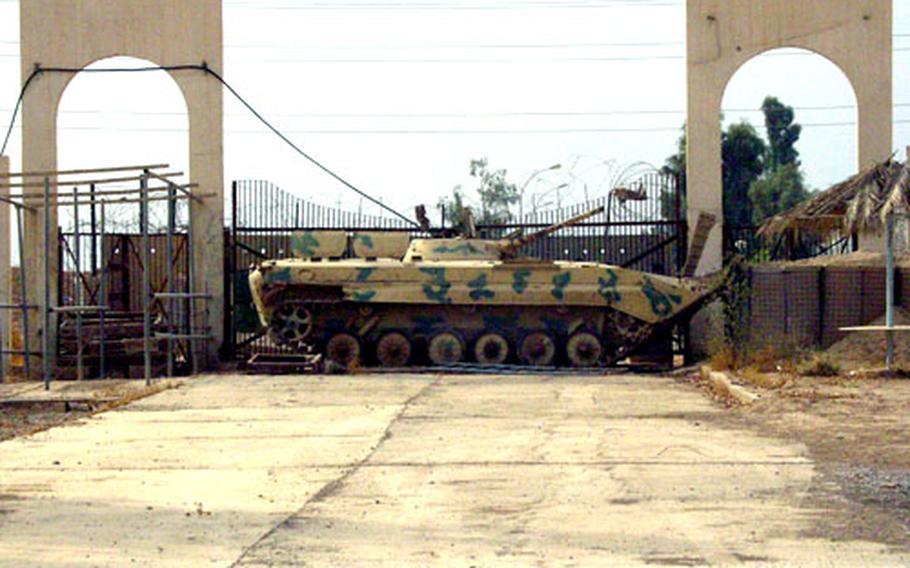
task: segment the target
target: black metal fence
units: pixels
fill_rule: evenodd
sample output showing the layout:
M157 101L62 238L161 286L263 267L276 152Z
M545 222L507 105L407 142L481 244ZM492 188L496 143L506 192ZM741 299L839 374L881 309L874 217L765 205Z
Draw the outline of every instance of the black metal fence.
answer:
M782 261L792 261L824 256L846 254L857 250L857 241L855 237L836 233L826 239L808 234L797 236L788 235L767 238L759 235L757 226L724 226L724 250L726 255L739 254L750 262L756 263Z
M556 210L533 211L509 223L477 226L481 238L498 239L518 229L528 233L568 219L599 206L605 206L605 218L569 227L529 245L524 251L529 256L550 260L592 261L617 265L643 271L668 275L677 274L685 261L687 228L675 177L653 172L641 176L626 187L616 188L603 197ZM249 268L265 259L290 257L290 237L295 230L392 231L408 232L413 238L427 236L401 219L359 213L315 204L294 195L266 181L245 180L232 183L228 234L226 298L226 355L244 359L255 353L278 353L282 350L271 343L258 321L248 286Z

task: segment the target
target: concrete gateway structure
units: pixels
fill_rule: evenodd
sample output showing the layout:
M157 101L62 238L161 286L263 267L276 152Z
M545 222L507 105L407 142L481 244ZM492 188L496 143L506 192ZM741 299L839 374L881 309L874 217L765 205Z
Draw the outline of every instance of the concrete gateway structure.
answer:
M21 76L25 82L36 67L81 69L106 58L121 56L141 58L160 66L205 65L220 74L223 67L222 0L28 0L20 2L21 48ZM210 322L215 339L212 354L221 342L223 331L223 133L223 96L221 84L202 70L167 71L182 91L187 107L189 127L190 177L198 185L200 194L209 195L195 211L192 219L198 270L195 288L212 294ZM22 170L26 172L53 171L57 169L57 115L59 102L74 73L43 73L31 83L23 100L23 145ZM44 281L41 273L45 254L53 256L50 266L56 266L57 249L45 250L42 244L43 211L27 216L25 236L28 259L29 290L35 290L34 302L43 297ZM56 227L56 208L51 208L52 225ZM50 278L52 287L57 288L57 278Z
M721 167L720 126L719 119L723 95L729 81L740 67L752 58L772 49L786 47L803 48L824 56L840 68L852 85L858 105L858 135L859 163L863 166L886 159L892 150L892 0L687 0L687 66L688 70L687 141L688 211L691 231L700 212L705 211L723 219ZM721 267L723 230L714 230L708 243L700 267L700 272L709 272Z

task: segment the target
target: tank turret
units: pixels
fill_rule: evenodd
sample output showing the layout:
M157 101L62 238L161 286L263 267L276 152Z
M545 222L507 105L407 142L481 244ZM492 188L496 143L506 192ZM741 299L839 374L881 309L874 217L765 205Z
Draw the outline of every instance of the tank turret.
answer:
M520 249L527 245L544 238L564 228L578 224L605 211L604 205L574 217L562 222L554 224L528 235L518 235L514 237L505 239L500 242L499 248L502 258L513 258Z

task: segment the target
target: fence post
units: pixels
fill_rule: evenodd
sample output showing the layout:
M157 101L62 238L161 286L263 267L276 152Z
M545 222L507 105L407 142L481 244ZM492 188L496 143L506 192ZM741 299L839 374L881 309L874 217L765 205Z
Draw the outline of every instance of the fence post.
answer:
M10 205L4 201L0 201L0 303L12 304L11 287L11 248L10 244L11 224ZM12 312L3 308L0 312L0 330L2 330L2 339L0 339L0 350L11 348ZM9 157L0 155L0 198L8 199L10 194L7 175L9 174ZM0 377L4 377L3 360L2 353L0 356ZM7 341L11 347L5 346Z

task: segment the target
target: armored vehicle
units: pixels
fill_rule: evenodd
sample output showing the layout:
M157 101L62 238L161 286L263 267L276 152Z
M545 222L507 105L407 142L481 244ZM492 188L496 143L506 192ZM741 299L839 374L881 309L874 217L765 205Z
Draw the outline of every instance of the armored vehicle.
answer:
M670 327L695 313L715 290L692 281L644 273L595 262L544 261L520 256L522 246L600 213L601 208L529 235L497 240L457 237L410 240L407 233L378 232L349 234L332 231L305 231L294 234L290 242L295 258L265 261L250 273L251 292L260 318L275 343L300 352L314 351L340 366L377 365L387 367L430 364L445 365L468 362L490 365L508 364L589 367L612 364L652 344L669 344Z

